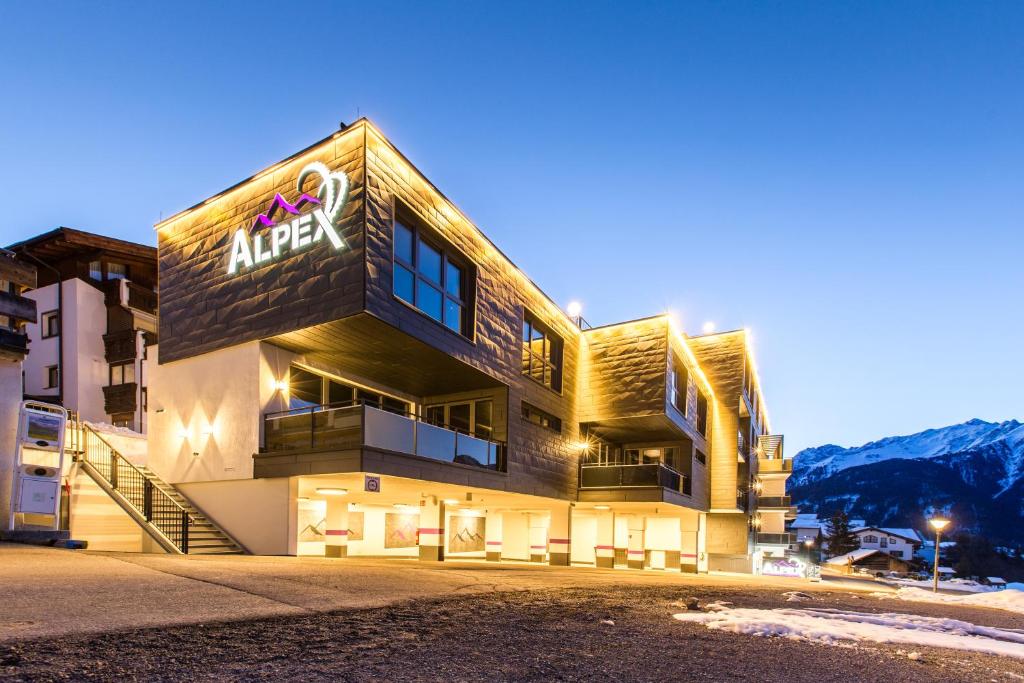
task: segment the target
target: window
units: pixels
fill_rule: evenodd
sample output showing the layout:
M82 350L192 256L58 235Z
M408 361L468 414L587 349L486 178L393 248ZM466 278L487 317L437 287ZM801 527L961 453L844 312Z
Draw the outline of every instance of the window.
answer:
M898 544L898 540L896 538L890 537L888 540L889 543L894 545L897 544Z
M91 279L98 281L102 281L103 277L102 269L102 265L100 261L96 260L89 263L89 275Z
M490 440L493 436L493 401L488 400L463 401L444 404L429 405L425 406L423 420L431 424L454 430L480 438Z
M135 366L133 361L117 364L111 364L109 370L109 385L112 386L133 383L135 382Z
M134 413L122 413L120 414L115 414L111 416L112 424L117 427L122 427L134 430Z
M143 412L147 411L148 407L148 391L147 387L141 387L141 408Z
M888 546L888 542L886 537L882 537L880 540L880 544L881 548L887 548Z
M702 465L706 465L706 454L699 450L695 450L695 456L697 461Z
M877 543L879 539L876 535L869 534L864 537L864 542L874 544L872 543Z
M326 404L336 407L342 407L361 404L402 415L410 415L408 402L370 390L355 386L342 381L326 377L301 367L291 366L289 371L288 394L288 410L317 407Z
M707 434L708 420L708 400L703 391L698 390L697 405L697 428L698 432L705 435Z
M41 338L47 338L54 337L60 335L60 321L58 311L50 311L42 314L40 326L41 330Z
M688 378L687 369L679 359L673 356L669 373L669 395L672 405L685 417L687 413L687 400Z
M523 335L522 369L523 374L556 391L561 391L562 376L562 339L533 317L529 312L524 312Z
M59 383L59 367L56 365L46 367L46 388L57 388Z
M118 263L108 262L106 265L106 280L127 279L128 275L128 268L126 265Z
M626 448L624 451L625 455L624 459L624 463L628 465L657 464L662 463L676 470L680 470L679 455L679 451L674 447L653 447L649 448Z
M558 418L524 401L522 404L522 416L524 420L559 433L561 432L561 420Z
M421 236L415 229L397 219L394 224L394 251L393 292L396 297L408 303L455 332L467 336L468 323L467 308L468 300L466 270L459 259Z

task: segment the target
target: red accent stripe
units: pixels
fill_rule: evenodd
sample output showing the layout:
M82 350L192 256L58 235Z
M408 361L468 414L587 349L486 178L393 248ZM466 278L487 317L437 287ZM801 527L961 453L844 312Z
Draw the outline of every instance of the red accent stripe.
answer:
M598 545L594 547L596 548L594 549L601 550L614 550L614 546L610 545Z
M530 548L533 549L546 549L547 546L543 545L531 545Z
M682 553L681 552L680 557L691 558L696 558L697 556L696 554Z
M502 542L500 541L488 541L487 540L486 545L502 545Z
M437 528L421 528L417 531L422 534L444 534L444 528L435 529Z
M328 536L348 536L348 530L326 530L325 533Z
M570 539L549 539L549 543L552 544L570 544Z
M629 549L628 554L633 555L643 555L645 551L639 550L630 550Z

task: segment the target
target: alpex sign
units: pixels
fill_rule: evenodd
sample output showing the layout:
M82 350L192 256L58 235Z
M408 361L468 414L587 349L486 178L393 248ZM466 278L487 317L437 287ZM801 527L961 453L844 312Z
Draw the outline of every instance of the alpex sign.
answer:
M241 227L235 231L226 272L230 275L279 259L286 252L297 252L326 239L335 251L340 251L347 246L338 233L336 226L348 199L350 181L344 173L330 171L324 163L312 162L299 171L296 185L300 196L294 204L288 202L280 193L276 194L265 213L259 214L248 229ZM302 192L304 181L311 175L319 176L321 180L316 197ZM280 212L297 216L286 222L277 222L274 217ZM303 214L301 210L308 205L316 206L313 210Z

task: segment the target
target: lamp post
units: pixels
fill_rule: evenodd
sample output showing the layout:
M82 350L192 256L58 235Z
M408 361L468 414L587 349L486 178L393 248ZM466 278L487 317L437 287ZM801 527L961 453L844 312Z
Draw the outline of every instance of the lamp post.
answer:
M947 519L939 517L934 517L928 520L928 521L935 531L936 535L933 576L933 592L937 592L938 586L940 551L940 547L941 531L951 522Z

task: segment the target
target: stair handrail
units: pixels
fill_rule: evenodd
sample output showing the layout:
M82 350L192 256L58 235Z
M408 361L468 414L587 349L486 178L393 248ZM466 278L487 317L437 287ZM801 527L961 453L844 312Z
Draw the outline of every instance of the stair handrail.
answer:
M149 502L154 495L159 495L164 503L169 503L181 513L181 543L175 543L165 530L153 521L152 504L146 505L141 509L118 489L115 461L111 457L111 466L112 478L104 476L111 488L119 493L122 498L184 553L188 552L188 529L195 520L188 510L152 482L150 477L122 454L86 421L81 421L81 427L93 436L140 477L144 483ZM81 457L86 462L102 476L104 475L89 458L88 438L83 438L81 446Z

